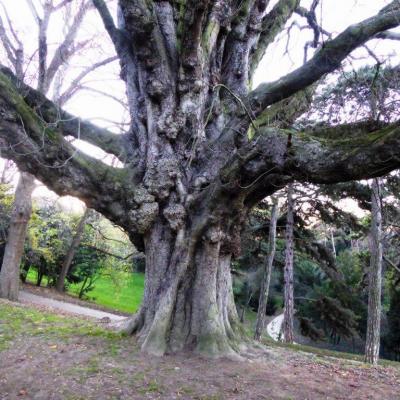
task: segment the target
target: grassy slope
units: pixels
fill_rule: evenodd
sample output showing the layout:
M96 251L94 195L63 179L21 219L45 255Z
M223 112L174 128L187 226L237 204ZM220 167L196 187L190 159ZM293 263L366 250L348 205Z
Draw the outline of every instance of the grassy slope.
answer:
M7 349L9 345L16 337L23 336L45 336L49 338L53 337L61 340L73 335L81 336L99 336L111 339L121 337L121 335L101 328L93 322L83 320L77 317L70 316L66 317L47 312L43 312L29 307L24 307L0 300L0 351Z
M118 276L118 281L116 282L108 276L100 276L95 283L95 288L88 293L90 300L98 304L106 307L124 312L135 312L140 305L142 300L144 287L144 274L134 273L120 273ZM81 284L75 284L68 287L68 294L77 295ZM27 279L29 282L36 283L36 271L30 270ZM42 283L44 285L48 282L45 276Z
M94 290L89 293L90 298L96 303L100 305L124 312L135 312L138 308L142 300L144 284L144 274L129 274L127 273L123 282L117 287L109 276L101 276L96 282ZM315 354L321 356L331 357L363 362L363 355L330 350L304 345L295 344L289 345L273 341L267 334L262 342L270 346L283 347L289 347L295 350ZM256 313L250 310L246 310L245 317L245 330L249 337L253 337L253 331L256 318ZM387 366L399 366L399 363L389 360L381 359L380 364ZM79 290L79 285L72 285L69 289L70 294L76 295ZM28 280L32 282L36 282L36 272L31 270L28 276ZM42 283L48 283L45 278Z

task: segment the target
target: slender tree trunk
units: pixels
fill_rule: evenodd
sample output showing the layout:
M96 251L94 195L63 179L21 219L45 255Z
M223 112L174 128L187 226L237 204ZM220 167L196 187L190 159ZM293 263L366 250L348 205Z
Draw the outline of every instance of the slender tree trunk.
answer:
M82 299L86 285L88 278L89 277L85 277L85 278L80 289L78 296L79 299Z
M246 302L243 306L241 312L240 321L243 325L244 321L245 313L245 310L249 307L253 294L252 290L249 294L249 295Z
M44 273L43 275L42 267L39 267L38 272L36 284L37 287L40 287L41 285L41 284L43 277Z
M34 177L27 173L22 172L19 179L15 194L15 197L8 236L8 240L6 246L0 276L0 297L8 298L10 300L17 301L19 292L19 271L21 259L23 252L26 233L32 209L31 195L34 188Z
M264 263L263 279L261 284L258 310L254 338L259 341L265 328L265 317L267 305L270 282L273 267L273 263L275 255L276 243L276 228L278 216L278 208L277 199L273 196L273 202L270 219L269 233L268 244L268 253L265 264Z
M382 273L382 258L383 254L382 245L382 215L380 189L379 179L374 179L372 185L372 195L371 199L372 209L372 214L370 240L370 248L371 258L368 279L368 311L367 332L365 350L365 361L376 365L379 359L380 337L381 311L381 295Z
M333 234L333 230L331 228L330 233L332 246L332 250L334 258L336 258L337 255L336 250L335 243L335 239Z
M87 207L78 224L76 231L67 253L64 260L60 273L57 280L56 289L59 292L63 292L65 287L64 285L66 277L69 271L71 264L82 239L82 237L87 220L90 214L90 212Z
M293 277L294 240L293 236L294 222L293 187L291 183L287 189L287 202L288 204L286 230L286 249L285 256L284 279L284 315L283 326L284 342L289 343L293 343L294 337L294 310Z

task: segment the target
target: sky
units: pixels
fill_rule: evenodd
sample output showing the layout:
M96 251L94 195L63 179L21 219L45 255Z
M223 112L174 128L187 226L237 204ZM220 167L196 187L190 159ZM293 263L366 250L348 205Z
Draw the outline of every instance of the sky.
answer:
M280 37L269 49L256 72L253 84L256 86L262 82L273 81L303 64L303 51L304 43L312 37L311 32L292 27L289 43L284 32ZM317 10L317 15L324 29L335 35L351 24L358 22L373 15L386 4L390 2L389 0L321 0L321 5ZM92 90L83 90L76 95L71 102L67 103L65 108L72 113L82 117L102 126L112 129L116 132L120 130L114 122L127 121L128 114L119 103ZM100 60L114 55L114 50L109 39L105 33L102 22L94 10L87 15L79 35L79 40L91 39L91 48L70 61L68 70L69 82L81 71L89 65ZM37 28L26 0L1 0L0 14L5 21L4 7L7 11L18 35L23 41L26 55L35 54L37 37ZM120 99L124 99L125 95L123 83L119 78L119 62L114 62L89 75L85 81L85 86L95 90L108 93ZM371 49L384 59L391 53L392 64L398 62L396 54L399 50L400 42L374 40L368 44ZM63 16L60 12L57 17L52 20L49 29L49 54L53 51L65 31ZM354 51L355 58L364 57L364 59L346 62L346 68L354 68L366 63L376 63L372 58L365 59L367 55L365 49ZM104 157L102 153L92 146L83 143L74 142L80 149L98 157ZM35 196L51 196L50 192L41 185L35 192ZM33 60L28 67L28 76L35 76L37 67ZM310 4L311 0L303 0L300 4L306 7ZM300 26L305 26L304 21L297 16L296 20ZM0 51L1 63L5 63L4 51ZM111 0L111 8L115 10L116 0ZM72 0L72 7L76 7L80 1ZM77 202L77 209L82 208L81 203ZM278 1L270 2L270 8ZM37 5L40 0L33 0ZM72 204L70 199L65 203ZM62 0L55 0L56 4ZM288 53L284 55L287 47Z

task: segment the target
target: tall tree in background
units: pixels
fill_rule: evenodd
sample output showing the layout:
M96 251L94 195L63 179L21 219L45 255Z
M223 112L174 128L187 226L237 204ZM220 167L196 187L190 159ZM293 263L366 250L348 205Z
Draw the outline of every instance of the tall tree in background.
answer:
M294 248L294 208L293 189L293 185L289 184L287 188L287 210L285 238L286 243L284 273L284 308L283 331L283 338L285 343L293 343L294 337L294 277L293 270Z
M20 168L33 174L60 195L70 194L79 198L128 232L133 243L146 254L146 278L144 299L141 309L123 328L128 332L137 334L143 350L157 354L174 351L189 350L216 356L240 352L243 336L233 298L230 262L240 251L240 233L249 210L262 199L294 181L328 184L383 175L399 167L400 130L398 122L377 126L368 122L323 126L298 132L289 127L309 107L316 82L327 74L336 70L351 52L368 41L400 24L400 2L393 1L374 16L351 26L332 39L323 38L323 29L314 29L314 55L303 66L274 82L261 84L252 91L250 83L264 54L295 13L304 11L298 0L280 0L272 7L265 1L232 2L225 0L171 2L119 0L118 27L103 0L93 0L120 60L122 78L126 84L131 120L130 132L120 136L71 115L22 82L9 70L2 68L0 75L0 140L4 155L15 160ZM116 168L79 151L64 138L78 136L118 157L123 167Z
M34 176L26 172L22 172L18 180L10 222L10 226L5 249L0 276L0 297L6 298L10 300L17 300L19 291L19 268L23 252L28 223L31 215L32 207L31 196L34 189ZM13 28L9 30L11 34L8 34L1 18L0 19L0 41L6 52L8 60L13 67L16 75L22 81L24 77L24 49L23 44ZM12 28L11 21L7 18L8 22Z
M259 303L256 322L255 333L254 337L256 340L260 340L265 328L265 320L269 289L275 254L276 248L276 229L279 212L278 198L273 196L269 226L268 247L268 253L264 265L263 276L260 291Z
M57 4L52 0L41 1L36 3L31 0L26 0L37 26L38 35L37 40L37 74L36 79L38 91L44 94L48 93L53 83L53 100L59 105L65 104L79 90L75 86L79 85L82 78L96 68L109 62L113 59L107 59L85 70L73 81L73 85L63 92L59 92L60 84L64 79L69 60L78 52L88 45L87 41L77 42L76 38L85 16L92 4L89 0L79 1L76 9L71 8L70 1L64 1ZM14 300L18 298L19 276L19 270L27 228L30 218L32 207L31 195L34 188L35 177L27 172L21 172L15 193L14 207L10 223L11 227L9 231L2 268L3 272L0 276L2 289L0 293L0 297L5 297ZM31 62L32 56L26 54L23 43L12 23L6 10L4 10L5 16L4 21L0 16L0 41L7 56L8 62L21 82L25 80L26 66ZM48 39L48 28L52 18L61 18L65 26L64 36L50 57ZM61 12L67 13L64 17L59 16Z
M70 269L73 259L80 244L83 236L85 226L87 221L90 216L90 209L86 208L82 216L79 221L74 235L62 265L60 273L57 279L56 288L58 292L63 292L65 288L65 279Z
M380 339L381 311L381 297L382 275L382 259L383 255L382 240L382 218L381 195L380 184L379 179L374 179L372 183L371 204L371 215L370 252L371 256L368 277L368 309L367 332L365 350L365 360L370 363L377 364L379 359Z
M20 272L19 268L21 259L23 253L26 234L28 224L32 210L31 195L35 185L34 180L30 174L22 173L19 178L18 184L15 192L15 196L8 234L7 243L5 249L2 266L0 273L0 297L6 298L13 301L18 300L19 288L19 278Z

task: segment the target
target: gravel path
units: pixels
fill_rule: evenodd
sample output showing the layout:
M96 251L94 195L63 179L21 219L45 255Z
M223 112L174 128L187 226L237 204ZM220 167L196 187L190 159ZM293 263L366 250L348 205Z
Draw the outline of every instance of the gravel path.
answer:
M81 315L98 319L109 318L111 322L117 322L126 319L126 317L85 307L49 298L40 296L24 291L20 291L19 300L23 303L29 303L48 307L64 311L70 313Z

